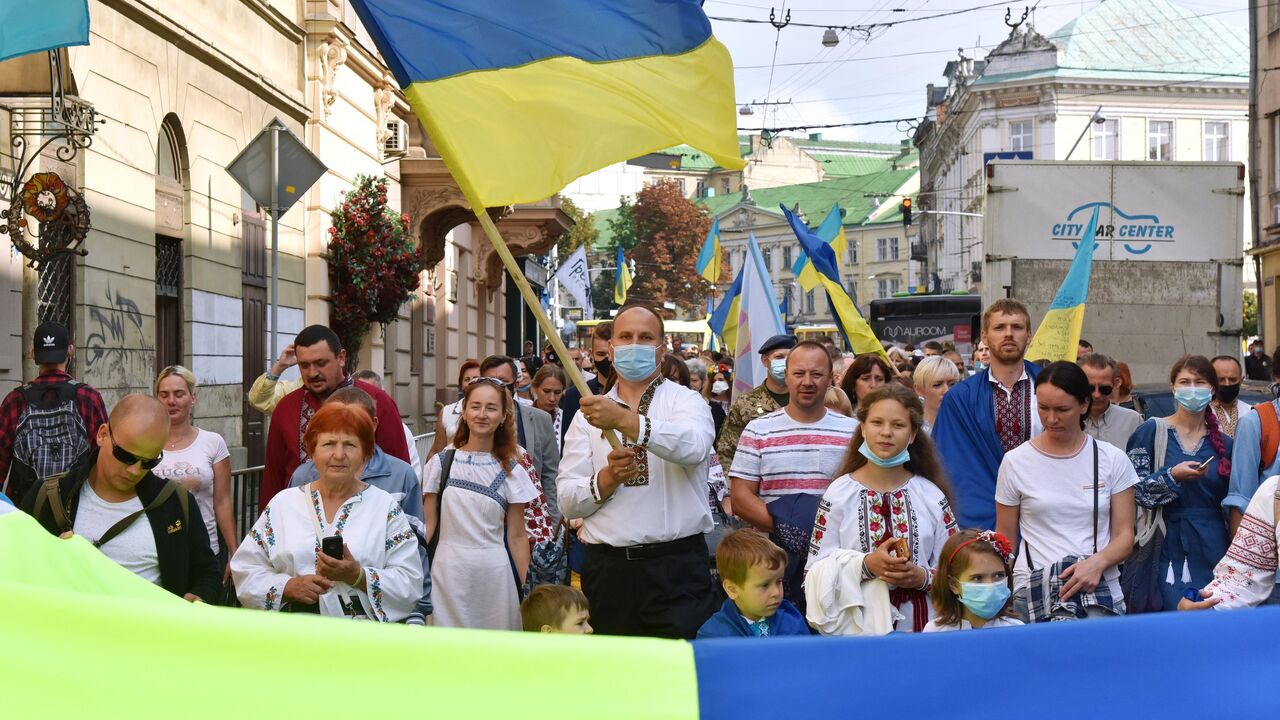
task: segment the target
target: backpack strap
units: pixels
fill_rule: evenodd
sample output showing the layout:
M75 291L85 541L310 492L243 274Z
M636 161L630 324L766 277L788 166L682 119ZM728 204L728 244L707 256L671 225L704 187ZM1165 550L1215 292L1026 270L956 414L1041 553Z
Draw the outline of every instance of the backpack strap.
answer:
M44 505L48 504L55 523L60 532L67 532L72 530L72 524L69 518L60 494L60 482L67 474L61 473L45 478L38 488L33 510L33 517L40 518L44 509Z
M170 481L165 483L155 498L142 509L131 513L114 524L94 543L94 547L100 547L105 544L125 530L142 515L161 506L172 495L176 492L181 493L180 497L183 507L184 518L189 522L189 517L187 513L187 503L185 499L185 490L179 487L175 482Z
M450 473L456 450L452 448L443 451L441 462L440 489L437 495L437 504L435 516L435 530L432 537L427 546L429 558L434 558L435 553L438 546L442 530L441 525L443 498L443 494L449 482Z
M1094 485L1093 502L1093 538L1094 554L1098 554L1098 534L1099 512L1099 456L1098 441L1093 438L1093 481Z
M1280 419L1277 415L1276 407L1273 402L1268 401L1253 406L1255 411L1259 414L1261 427L1261 453L1259 470L1264 471L1273 464L1280 449Z

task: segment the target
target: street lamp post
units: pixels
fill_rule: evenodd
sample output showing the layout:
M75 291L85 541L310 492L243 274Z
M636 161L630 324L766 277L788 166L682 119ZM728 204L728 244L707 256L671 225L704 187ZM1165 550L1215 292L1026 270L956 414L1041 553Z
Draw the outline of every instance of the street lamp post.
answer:
M1099 106L1092 115L1089 122L1083 129L1065 158L1064 161L1069 160L1077 147L1092 124L1101 124L1105 122L1105 118L1101 114L1102 106Z

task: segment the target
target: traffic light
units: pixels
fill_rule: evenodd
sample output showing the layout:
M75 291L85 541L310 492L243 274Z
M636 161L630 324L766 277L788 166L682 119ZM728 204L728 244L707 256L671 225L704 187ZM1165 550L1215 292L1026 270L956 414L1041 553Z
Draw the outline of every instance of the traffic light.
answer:
M911 198L903 198L901 202L901 212L903 219L903 223L904 227L909 227L912 223L912 202Z

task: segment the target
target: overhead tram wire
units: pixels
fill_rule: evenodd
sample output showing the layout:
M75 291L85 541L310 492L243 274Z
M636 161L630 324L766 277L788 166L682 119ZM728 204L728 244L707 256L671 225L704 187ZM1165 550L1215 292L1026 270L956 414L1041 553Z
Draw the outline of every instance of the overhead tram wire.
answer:
M1073 37L1101 34L1112 34L1129 30L1184 22L1189 20L1239 12L1247 12L1250 8L1235 8L1202 13L1167 20L1124 26L1118 26L1097 30L1072 33ZM955 54L954 46L944 49L915 51L890 55L854 58L832 61L817 61L814 63L833 64L890 59L937 54ZM772 66L766 65L736 65L734 70L750 70L761 69ZM1280 6L1280 0L1274 0L1270 2L1257 4L1258 9L1274 6ZM1000 43L977 45L972 49L989 50L996 48ZM777 67L791 67L805 65L809 63L776 63ZM1045 8L1077 4L1072 2L1040 6ZM743 19L723 19L727 21L760 22L768 22ZM929 19L940 15L911 19L916 20ZM825 28L834 26L823 24L813 26ZM899 21L895 24L900 24L906 21Z

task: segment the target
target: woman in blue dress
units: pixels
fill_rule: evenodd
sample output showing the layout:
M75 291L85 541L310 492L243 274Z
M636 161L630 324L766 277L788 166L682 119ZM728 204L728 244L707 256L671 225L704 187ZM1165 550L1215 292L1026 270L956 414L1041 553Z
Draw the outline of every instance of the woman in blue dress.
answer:
M1141 545L1144 528L1159 528L1161 519L1166 533L1160 547L1151 549L1150 558L1141 558L1142 550L1130 559L1125 586L1129 613L1175 609L1185 587L1203 587L1213 579L1213 569L1228 548L1228 531L1221 504L1228 491L1232 439L1221 431L1213 414L1205 411L1217 391L1217 378L1210 361L1202 356L1183 356L1173 366L1170 376L1177 411L1169 417L1147 419L1129 438L1127 451L1141 481L1135 488L1135 499L1140 509L1138 538Z

